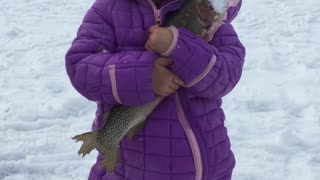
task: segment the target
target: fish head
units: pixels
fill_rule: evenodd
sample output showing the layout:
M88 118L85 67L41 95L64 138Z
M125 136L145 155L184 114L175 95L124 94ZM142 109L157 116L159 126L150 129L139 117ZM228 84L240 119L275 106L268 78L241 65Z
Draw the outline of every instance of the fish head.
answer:
M196 6L195 8L198 19L198 20L202 26L203 32L202 31L201 37L205 39L206 41L210 41L212 39L213 35L220 26L225 18L226 18L230 0L197 0Z
M228 5L229 0L201 0L197 2L196 6L195 10L196 8L197 15L200 21L203 25L204 26L210 27L213 24L218 22L222 22L225 18L227 13Z

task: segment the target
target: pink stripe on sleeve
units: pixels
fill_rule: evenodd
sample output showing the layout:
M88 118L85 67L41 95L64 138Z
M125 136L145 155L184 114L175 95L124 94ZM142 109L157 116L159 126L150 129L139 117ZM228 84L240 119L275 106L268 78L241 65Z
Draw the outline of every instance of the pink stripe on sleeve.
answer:
M213 56L205 70L203 72L190 82L182 86L185 87L191 87L198 83L200 81L206 76L207 76L207 75L213 67L216 62L216 57L214 54Z
M122 103L118 94L117 87L116 78L115 65L110 65L108 66L109 70L109 74L111 82L112 90L113 97L114 97L116 101L120 104L122 104Z

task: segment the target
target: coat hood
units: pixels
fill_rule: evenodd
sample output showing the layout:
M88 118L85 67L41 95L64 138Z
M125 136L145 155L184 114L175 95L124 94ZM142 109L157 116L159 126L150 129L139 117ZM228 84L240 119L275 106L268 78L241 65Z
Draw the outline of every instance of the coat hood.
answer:
M234 20L238 13L240 9L242 4L242 0L230 0L229 5L230 7L228 9L226 21L230 23L231 22Z

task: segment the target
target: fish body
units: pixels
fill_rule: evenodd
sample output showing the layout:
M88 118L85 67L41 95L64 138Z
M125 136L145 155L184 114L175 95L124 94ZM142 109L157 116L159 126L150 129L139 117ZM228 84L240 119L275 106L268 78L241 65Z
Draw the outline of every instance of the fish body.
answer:
M101 167L106 167L107 173L112 173L116 166L118 160L119 146L120 142L126 134L129 139L130 139L143 127L147 118L151 113L164 98L165 97L157 97L154 101L141 106L129 107L121 105L115 106L103 116L106 122L102 129L92 132L87 132L73 137L71 138L77 141L84 141L78 153L83 156L90 153L93 149L97 149L104 154L104 159L102 162ZM215 11L211 1L228 1L226 0L187 0L178 11L169 18L165 25L173 25L187 29L199 36L203 37L213 23L222 22L225 15L226 9L221 12Z
M93 149L97 149L102 152L105 156L105 158L102 162L101 166L106 168L108 174L113 172L118 160L119 145L124 136L127 135L130 140L135 133L145 126L144 124L147 117L156 107L163 99L163 97L157 97L153 102L140 106L131 107L120 105L112 107L111 110L104 115L106 122L103 128L93 132L88 132L71 138L77 141L84 141L78 153L83 156L90 153Z

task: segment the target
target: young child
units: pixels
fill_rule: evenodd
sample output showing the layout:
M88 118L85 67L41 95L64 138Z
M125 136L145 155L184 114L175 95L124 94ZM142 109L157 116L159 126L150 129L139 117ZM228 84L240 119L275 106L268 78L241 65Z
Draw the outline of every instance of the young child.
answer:
M160 27L166 20L168 14L177 10L182 4L184 0L96 0L85 16L71 47L66 54L66 70L73 86L79 93L89 100L97 103L96 116L91 130L96 130L104 126L103 114L115 105L138 106L152 101L158 96L166 96L163 100L147 119L145 127L135 135L131 142L125 138L121 141L120 146L119 161L113 174L107 174L105 168L99 167L104 156L100 153L90 172L89 180L230 180L235 163L235 159L230 147L230 143L224 123L225 117L221 108L222 98L234 88L240 78L244 61L245 50L231 24L241 7L241 0L228 9L227 17L208 43L204 40L185 29L172 26L170 28Z

